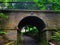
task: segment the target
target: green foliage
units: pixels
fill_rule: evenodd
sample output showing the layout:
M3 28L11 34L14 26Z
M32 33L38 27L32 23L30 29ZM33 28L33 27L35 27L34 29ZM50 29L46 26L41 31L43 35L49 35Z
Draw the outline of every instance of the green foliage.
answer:
M0 29L2 29L3 29L4 25L8 18L9 17L4 14L4 13L0 13ZM2 30L0 30L0 31L1 31Z
M0 31L0 35L2 35L6 34L6 32Z
M35 26L31 26L29 25L22 28L25 28L21 30L24 31L25 30L27 32L31 32L36 33L38 32L38 30ZM25 33L25 32L21 32L24 33Z
M11 9L11 8L16 9L19 7L19 9L23 9L19 7L20 6L27 9L33 9L33 10L36 10L36 9L34 9L34 5L36 6L37 5L37 7L36 7L37 8L37 10L60 10L60 0L0 0L0 2L3 2L3 5L8 8ZM19 5L19 6L15 5L14 7L16 7L16 8L13 8L12 5L10 5L9 3L6 2L35 2L35 4L34 5L32 4L32 6L28 6L28 5L25 6L24 4L23 6ZM17 7L16 6L17 6ZM27 8L26 7L27 7ZM31 8L32 7L32 8Z
M0 0L0 2L32 2L34 0Z
M58 0L42 0L38 2L36 2L36 3L40 10L60 10L60 1ZM34 2L35 2L35 1L34 0Z
M0 19L7 19L9 17L5 15L6 14L0 13Z
M60 31L56 31L58 32L55 32L53 36L50 38L56 41L60 42Z

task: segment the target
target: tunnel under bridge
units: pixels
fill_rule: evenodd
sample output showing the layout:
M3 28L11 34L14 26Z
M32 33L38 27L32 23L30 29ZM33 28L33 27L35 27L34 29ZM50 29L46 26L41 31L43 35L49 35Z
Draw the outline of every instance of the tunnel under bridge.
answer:
M33 38L36 43L40 42L39 43L42 42L42 38L41 37L43 36L43 30L45 28L45 23L41 19L35 16L28 16L22 19L18 25L18 37L21 38L25 37L26 40L26 36L29 36L29 37ZM29 31L26 32L26 28L32 27L31 28L35 28L36 27L37 29L33 29L30 31L30 28ZM22 35L22 32L21 31L24 26L26 26L25 28L25 32L24 33L23 36L21 36ZM26 43L26 45L28 45L28 42ZM19 37L20 35L21 37ZM30 43L32 45L32 43ZM25 43L22 43L25 44ZM37 45L37 44L34 44ZM36 26L34 27L34 26ZM35 32L35 31L37 31ZM27 39L29 39L27 38ZM32 41L33 42L33 40ZM27 27L28 26L28 27ZM20 39L21 40L21 39ZM20 41L19 41L20 42Z

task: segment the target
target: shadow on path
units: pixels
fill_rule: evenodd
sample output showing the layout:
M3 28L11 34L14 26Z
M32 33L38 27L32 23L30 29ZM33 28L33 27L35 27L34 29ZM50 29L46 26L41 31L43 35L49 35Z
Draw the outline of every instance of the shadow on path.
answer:
M29 37L24 35L23 38L23 39L21 43L21 45L37 45L37 44L34 40L33 38Z

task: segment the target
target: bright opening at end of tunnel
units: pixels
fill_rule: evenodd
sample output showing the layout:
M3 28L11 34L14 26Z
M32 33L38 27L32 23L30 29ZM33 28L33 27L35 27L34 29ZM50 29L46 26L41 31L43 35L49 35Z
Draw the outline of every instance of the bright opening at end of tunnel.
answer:
M33 26L29 26L31 25L27 26L26 26L22 28L21 33L23 33L32 31L36 31L37 32L38 31L37 27Z

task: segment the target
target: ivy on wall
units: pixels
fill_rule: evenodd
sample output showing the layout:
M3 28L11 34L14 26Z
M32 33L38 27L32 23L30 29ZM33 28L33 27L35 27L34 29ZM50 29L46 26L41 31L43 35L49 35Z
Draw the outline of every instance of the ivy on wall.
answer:
M8 16L3 13L0 13L0 29L2 29L5 23L8 18Z

